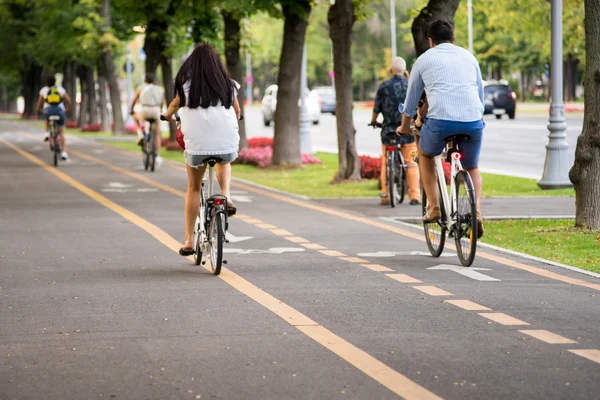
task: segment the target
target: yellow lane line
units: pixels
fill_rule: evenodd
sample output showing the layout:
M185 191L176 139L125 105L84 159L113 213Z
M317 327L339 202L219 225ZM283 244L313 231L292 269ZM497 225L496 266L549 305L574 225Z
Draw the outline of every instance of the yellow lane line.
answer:
M339 257L339 259L347 262L354 263L368 263L368 261L357 257Z
M491 309L468 300L445 300L445 302L451 304L468 311L491 311Z
M452 296L453 294L442 289L438 288L434 286L412 286L413 288L418 290L426 294L433 296Z
M369 263L367 264L360 264L360 265L369 269L376 272L390 272L395 271L392 269L379 264L373 264Z
M301 243L301 245L308 249L317 250L326 249L324 246L314 243Z
M298 244L304 243L308 243L310 242L306 239L301 237L295 236L286 236L285 239L286 239L293 243L300 243Z
M551 332L546 330L519 330L519 332L528 335L546 343L551 344L577 344L577 342L557 334Z
M265 229L277 229L277 227L273 225L265 223L261 223L263 224L256 224L257 227Z
M249 218L251 219L246 219L245 223L246 222L247 222L251 224L263 224L263 221L259 220L255 218Z
M529 323L520 320L503 313L479 313L477 314L493 321L506 326L529 325Z
M347 255L343 253L336 250L319 250L319 252L327 256L336 257L343 257L347 256Z
M376 227L398 234L421 241L425 240L422 234L415 233L368 218L357 216L316 204L300 200L265 190L257 188L253 186L235 182L234 185L249 191L266 196L301 207L338 217ZM499 256L479 251L476 256L501 264L529 272L541 276L566 283L594 289L600 291L600 284L591 283L580 279L573 278L536 267L528 265Z
M341 338L300 312L279 300L228 269L223 268L219 278L275 314L288 323L312 339L337 355L397 395L406 399L429 399L433 400L441 398L388 366L367 353ZM133 223L173 251L178 252L180 244L163 230L134 213L103 196L61 171L47 164L40 159L0 137L0 141L24 157L70 185L112 211Z
M568 351L572 353L588 359L595 362L600 364L600 350L596 349L573 349L575 350L570 350Z
M422 281L405 274L385 274L386 276L395 280L401 283L407 283L405 284L412 283L422 283Z
M279 236L294 236L292 233L286 230L282 229L272 229L269 231Z

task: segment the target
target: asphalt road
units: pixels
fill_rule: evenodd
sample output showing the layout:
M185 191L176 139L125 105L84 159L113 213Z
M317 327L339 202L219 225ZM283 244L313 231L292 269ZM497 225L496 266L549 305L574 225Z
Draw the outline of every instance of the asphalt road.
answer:
M480 163L481 168L485 171L515 176L539 179L543 171L546 153L545 147L548 142L548 115L544 113L518 113L514 121L505 116L500 120L496 120L494 116L485 116L486 126ZM381 155L381 148L379 131L367 126L371 118L371 111L357 108L354 112L354 121L357 132L357 143L359 154ZM337 136L335 115L323 114L319 125L311 125L313 150L337 153ZM247 108L245 112L248 137L273 136L273 126L264 128L260 108ZM583 114L567 114L567 141L569 145L570 166L574 161L575 148L577 138L581 132L583 123Z
M451 248L439 260L429 257L419 229L240 183L233 186L240 215L230 220L231 243L227 245L228 266L218 278L176 253L183 233L182 213L186 176L180 165L168 164L154 174L141 171L141 159L83 139L70 139L71 161L50 168L51 154L36 130L22 123L0 121L0 399L391 399L597 399L600 392L600 278L482 248L472 269L463 270Z

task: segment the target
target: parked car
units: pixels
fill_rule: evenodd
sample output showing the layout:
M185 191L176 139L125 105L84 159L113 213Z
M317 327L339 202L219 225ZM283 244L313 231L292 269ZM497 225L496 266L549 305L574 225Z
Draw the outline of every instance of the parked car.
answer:
M514 119L516 111L516 93L511 88L506 81L489 81L484 83L484 103L485 105L484 114L494 114L497 119L501 119L503 114L507 114L510 119Z
M321 100L321 113L330 113L334 115L336 111L336 95L335 88L331 86L324 86L322 87L316 87L313 91L317 92Z
M269 126L274 119L277 102L277 97L278 85L270 85L267 89L263 98L261 106L262 110L264 125ZM315 125L319 124L320 118L320 105L318 101L318 97L309 94L307 97L307 104L309 119ZM298 104L300 108L300 104L300 98Z

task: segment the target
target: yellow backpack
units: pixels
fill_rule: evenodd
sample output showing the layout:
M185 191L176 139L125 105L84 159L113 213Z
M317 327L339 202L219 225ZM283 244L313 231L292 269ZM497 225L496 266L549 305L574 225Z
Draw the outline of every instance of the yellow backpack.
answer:
M48 93L46 97L46 102L50 105L57 105L61 103L62 103L62 98L59 91L57 87L50 87Z

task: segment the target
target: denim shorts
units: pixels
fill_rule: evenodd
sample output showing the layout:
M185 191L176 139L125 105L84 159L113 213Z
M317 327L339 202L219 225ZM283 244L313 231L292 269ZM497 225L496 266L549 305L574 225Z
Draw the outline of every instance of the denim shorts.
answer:
M237 152L227 154L211 155L197 155L191 154L184 152L185 159L187 164L188 165L193 168L197 168L203 166L206 160L210 158L215 158L220 159L219 163L223 164L227 164L233 162L237 157Z
M472 122L460 122L430 119L426 119L420 134L419 146L424 154L431 156L437 156L441 154L446 145L445 138L459 134L469 136L469 139L458 144L462 158L462 164L464 168L472 168L478 165L481 150L483 129L485 126L483 119Z
M60 118L57 122L57 126L61 127L65 125L65 112L60 106L56 105L51 105L44 110L44 115L47 120L49 116L59 116Z

